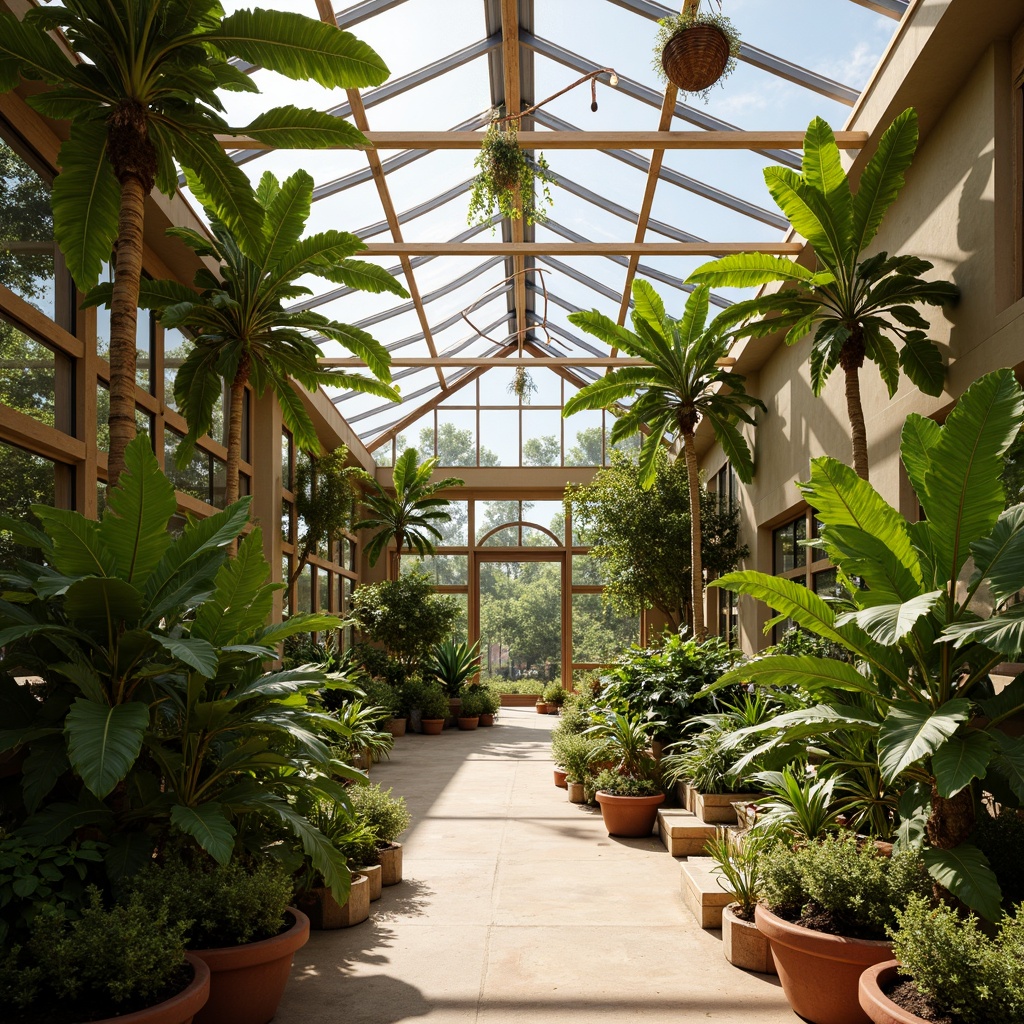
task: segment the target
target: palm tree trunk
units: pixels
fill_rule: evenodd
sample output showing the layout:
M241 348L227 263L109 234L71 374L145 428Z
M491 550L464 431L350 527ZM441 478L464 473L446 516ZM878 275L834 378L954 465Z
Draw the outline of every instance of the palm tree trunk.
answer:
M701 643L706 637L703 598L703 580L701 551L702 539L698 467L693 432L683 431L684 450L687 469L691 518L691 565L693 633L696 640Z
M840 353L839 362L845 372L845 387L849 421L850 421L854 469L863 480L868 480L868 453L866 431L859 384L859 371L864 362L865 352L862 329L854 324L850 337L844 344Z
M388 575L388 579L392 581L397 581L400 577L401 570L400 566L401 555L404 543L404 532L400 531L395 531L395 550L389 552Z
M108 487L115 487L125 466L125 448L136 437L135 400L137 356L138 295L142 276L144 208L146 191L142 182L135 176L127 176L122 183L121 188L113 290L111 305L109 351L110 372L109 391L109 416Z
M243 411L245 388L250 374L251 362L248 352L242 354L233 380L230 387L230 397L225 494L225 504L230 505L238 500L240 488L239 469L241 455L243 424Z

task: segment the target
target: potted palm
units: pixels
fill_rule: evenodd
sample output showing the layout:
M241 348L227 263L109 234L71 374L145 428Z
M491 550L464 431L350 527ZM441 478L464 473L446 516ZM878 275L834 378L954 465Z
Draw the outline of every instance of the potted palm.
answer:
M735 68L740 46L739 37L731 21L720 13L701 11L699 0L688 0L681 13L667 16L658 21L659 29L655 40L653 67L663 81L670 81L679 89L705 100L710 89L716 84L726 79Z
M649 753L651 737L661 723L645 721L638 715L626 715L619 712L609 712L605 720L586 731L604 742L605 753L613 760L613 767L602 770L595 782L597 799L609 835L628 837L649 836L655 823L658 807L664 802L665 796L655 778L657 764Z

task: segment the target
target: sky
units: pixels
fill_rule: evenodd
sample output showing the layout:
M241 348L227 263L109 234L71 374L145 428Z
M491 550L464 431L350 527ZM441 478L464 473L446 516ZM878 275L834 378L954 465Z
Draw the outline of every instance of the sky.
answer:
M733 21L743 41L858 90L867 84L898 24L849 0L791 0L782 6L761 0L723 0L722 11ZM534 34L660 93L663 89L650 60L656 24L607 0L534 0ZM485 38L484 0L407 0L351 29L383 57L394 77L405 75ZM838 131L850 113L847 106L742 62L732 76L692 107L745 130L803 130L814 116L822 116ZM485 258L454 256L429 259L415 270L415 280L424 298L456 278L466 276L464 285L429 302L426 313L432 327L455 321L433 335L441 352L466 344L463 355L485 354L491 344L476 334L506 313L505 296L491 293L506 274L502 262L476 275ZM457 69L378 104L364 91L372 130L446 130L475 117L487 117L490 101L486 54ZM780 240L782 230L663 181L655 194L651 218L704 239L758 242ZM779 215L764 185L762 170L774 161L746 151L669 151L664 166ZM317 308L342 322L359 324L393 349L396 356L428 355L415 311L386 316L401 300L353 292ZM553 171L633 212L640 207L647 174L598 151L558 151L546 155ZM599 83L599 112L591 113L589 86L580 87L545 106L543 110L582 129L655 130L659 110ZM473 151L440 151L423 156L386 176L395 207L401 213L473 177ZM571 305L616 316L619 303L572 278L573 272L586 274L621 296L626 268L604 257L565 257L543 277L550 294ZM392 241L391 232L364 233L385 219L375 186L370 180L332 192L314 204L308 230L343 229L373 241ZM268 106L290 103L329 109L345 102L345 92L292 81L265 70L255 72L262 95L224 93L231 124L241 126ZM270 153L243 165L254 182L268 169L282 178L300 166L311 172L318 187L367 170L366 155L360 151ZM591 241L632 241L636 225L556 186L550 222ZM467 229L468 192L402 226L405 241L448 241ZM542 99L576 80L580 72L536 53L534 100ZM381 401L360 396L339 403L339 409L368 440L400 415L393 407L369 419L355 419ZM680 281L704 259L646 256L642 262ZM407 396L437 381L432 369L402 378L402 393ZM277 0L261 6L317 15L314 0ZM658 282L670 313L681 314L685 293ZM551 325L578 335L554 301L548 306ZM537 240L565 238L551 226L537 226ZM324 345L325 355L346 355L338 346ZM225 0L227 12L251 4ZM473 240L486 242L493 236L485 227ZM330 289L323 282L309 282L319 295ZM472 327L458 314L471 308ZM673 129L694 128L677 117ZM497 326L490 335L500 338L508 326ZM397 259L376 261L397 270ZM651 227L647 240L663 238ZM568 354L556 344L552 354Z

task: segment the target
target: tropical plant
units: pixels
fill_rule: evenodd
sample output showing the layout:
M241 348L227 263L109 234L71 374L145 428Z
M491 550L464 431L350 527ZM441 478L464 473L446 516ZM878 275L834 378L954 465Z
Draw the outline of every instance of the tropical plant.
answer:
M797 772L788 766L779 771L768 771L757 773L751 777L766 795L757 802L758 816L754 829L788 836L798 840L813 840L840 828L840 811L834 796L837 777L817 778L804 772Z
M298 80L311 80L328 88L359 88L384 83L389 69L370 47L333 25L289 11L241 9L225 17L219 0L174 0L145 4L130 0L69 0L30 9L21 20L5 11L0 16L0 91L11 91L23 78L40 79L54 88L33 94L28 102L42 115L70 122L71 130L58 155L53 197L55 237L75 283L84 292L97 283L102 265L115 251L110 344L110 433L108 483L115 485L123 469L125 448L135 434L136 322L142 263L145 200L154 187L170 197L178 187L176 163L190 172L216 204L243 250L254 255L261 247L263 219L244 171L224 152L217 135L240 135L275 147L306 148L365 145L365 137L346 121L327 113L288 105L264 111L245 127L229 126L218 90L258 92L258 86L230 58L238 58ZM61 30L81 62L72 62L50 30Z
M556 765L565 771L567 780L574 782L581 783L591 775L593 768L605 749L605 744L599 739L577 733L556 732L552 737L552 757Z
M653 779L657 772L657 764L650 754L651 739L661 723L646 721L639 715L609 711L602 720L591 727L584 733L602 741L607 753L615 762L614 769L618 774L635 779Z
M374 566L381 554L393 540L396 548L390 554L388 579L397 580L400 574L400 561L403 548L417 552L421 558L433 553L435 541L443 540L437 524L449 522L448 499L436 497L438 491L464 484L460 478L448 477L432 483L431 476L439 461L436 455L419 463L417 449L408 449L397 459L392 476L393 497L372 475L365 478L371 492L361 499L369 517L355 524L354 529L376 531L366 550L370 564Z
M424 674L428 677L433 677L443 686L449 697L455 697L479 675L479 643L469 644L465 642L457 643L450 638L433 649L429 659L423 666Z
M925 845L923 857L934 878L980 914L994 921L1000 914L1000 888L982 852L971 842L980 781L1008 807L1024 802L1024 741L1005 734L998 726L1024 707L1024 676L994 695L988 675L1000 662L1017 659L1024 648L1024 606L1013 603L1024 584L1024 504L1004 509L1001 456L1015 438L1024 415L1024 394L1010 369L985 375L969 387L942 425L912 413L902 431L902 458L925 518L910 524L851 469L828 457L812 460L811 480L800 487L823 524L818 539L849 589L854 610L841 614L812 592L788 580L749 571L733 573L714 584L763 600L784 617L849 650L858 664L811 656L774 655L743 666L743 676L768 687L800 686L819 697L817 706L781 714L771 725L784 743L849 730L874 739L881 781L901 803L900 844ZM849 702L847 690L862 699L860 705ZM971 558L970 576L960 579Z
M939 396L943 389L944 370L939 349L926 335L929 324L914 307L919 304L941 305L955 301L959 293L951 282L926 280L932 265L919 257L880 252L864 257L887 211L901 191L918 142L917 112L911 108L898 115L882 135L877 150L862 172L857 192L853 192L830 126L819 117L810 122L804 140L802 173L783 167L767 167L763 173L770 193L795 230L811 243L817 263L816 271L786 258L753 252L727 256L697 268L688 281L715 287L748 287L778 282L784 285L780 290L733 304L719 319L734 337L760 337L785 331L785 343L793 345L815 328L810 362L812 391L820 396L833 369L843 367L855 469L862 478L868 478L868 448L859 377L865 358L876 364L891 398L898 389L901 371L925 394Z
M319 733L345 731L315 703L320 689L349 685L312 668L263 674L283 638L334 624L330 616L298 615L282 624L267 625L274 593L258 527L244 537L233 560L224 552L246 523L249 498L171 535L167 527L177 510L173 485L161 474L147 437L139 436L126 450L126 470L99 523L67 510L33 506L43 530L9 519L1 523L20 543L42 552L45 566L24 562L18 571L4 573L5 597L0 602L0 708L6 728L0 737L2 749L28 751L21 788L24 805L19 835L46 843L60 843L82 828L111 842L105 863L115 881L145 865L168 839L189 837L223 865L247 842L258 853L270 828L290 828L339 892L347 890L347 875L322 838L291 806L296 793L313 792L347 803L345 792L331 774L359 774L337 766ZM13 671L41 676L44 685L35 693L13 681Z
M194 345L174 378L175 400L188 424L188 433L175 455L180 469L190 464L197 439L210 431L214 407L226 382L230 392L225 500L229 505L239 497L239 463L242 453L244 392L250 381L258 397L269 388L279 400L285 424L299 448L318 456L322 449L311 418L289 382L292 378L313 392L320 384L344 388L398 401L398 392L390 386L389 353L367 333L310 309L287 307L286 302L313 292L303 283L310 278L319 278L359 290L408 296L404 288L380 266L350 258L366 246L357 236L331 229L302 238L311 209L314 180L305 170L297 170L281 184L271 171L265 172L254 195L261 216L256 240L245 242L224 223L225 213L195 177L187 174L191 190L207 212L213 238L181 226L167 229L202 258L217 262L217 272L204 265L193 280L199 292L171 280L144 280L139 287L139 306L155 309L165 329L179 329L193 340ZM321 337L337 343L365 361L372 377L319 366ZM89 295L89 303L112 302L112 285L100 285ZM351 498L340 509L351 508Z
M737 30L729 18L714 10L702 11L699 2L685 4L683 11L665 16L658 21L659 28L655 38L651 65L663 83L669 82L669 78L663 59L665 48L672 39L696 26L707 25L717 28L728 42L729 54L722 72L708 88L685 91L706 102L711 88L727 79L735 69L740 48L740 40Z
M542 223L546 218L546 207L551 205L550 184L554 181L543 154L538 154L535 160L530 161L518 143L518 119L504 120L494 116L485 133L480 150L474 162L478 172L472 187L468 217L468 223L488 225L496 211L503 218L522 219L527 224Z
M732 828L718 827L714 839L709 839L705 847L705 852L714 862L711 871L718 876L718 885L733 898L737 903L736 916L745 921L753 921L755 907L761 896L762 858L766 851L774 846L778 839L769 828L746 832L740 838Z
M342 728L343 740L335 746L335 755L342 760L350 760L357 756L366 757L376 760L389 756L394 740L392 733L379 729L380 723L393 717L389 709L378 706L368 705L357 699L347 701L333 713Z
M753 478L753 459L746 441L737 427L737 422L755 423L747 407L766 408L760 400L745 393L744 378L718 363L727 354L729 342L720 327L721 315L708 325L709 289L700 285L688 296L681 321L667 316L662 299L647 282L639 278L633 284L632 332L596 310L568 315L574 325L632 356L645 359L650 365L614 369L573 395L565 405L563 417L584 410L613 408L624 399L636 398L616 420L611 433L611 444L649 429L639 452L640 485L648 488L654 484L659 450L667 433L683 440L690 504L693 635L700 641L705 637L700 487L695 438L698 422L707 418L739 478L748 484Z

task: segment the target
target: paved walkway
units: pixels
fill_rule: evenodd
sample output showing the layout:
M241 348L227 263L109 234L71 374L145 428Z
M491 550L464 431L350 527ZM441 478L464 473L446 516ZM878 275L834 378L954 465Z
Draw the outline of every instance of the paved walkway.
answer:
M390 761L373 767L372 779L406 797L415 822L405 838L405 881L371 905L371 920L351 929L316 933L298 954L276 1024L387 1024L424 1019L432 1024L493 1024L645 1021L678 1024L709 1020L745 1024L797 1024L775 979L736 970L725 961L718 932L701 932L681 901L678 866L657 839L611 840L603 829L599 810L569 804L564 790L553 787L548 739L553 720L529 709L503 709L495 728L466 732L447 730L439 738L413 735L397 740Z

